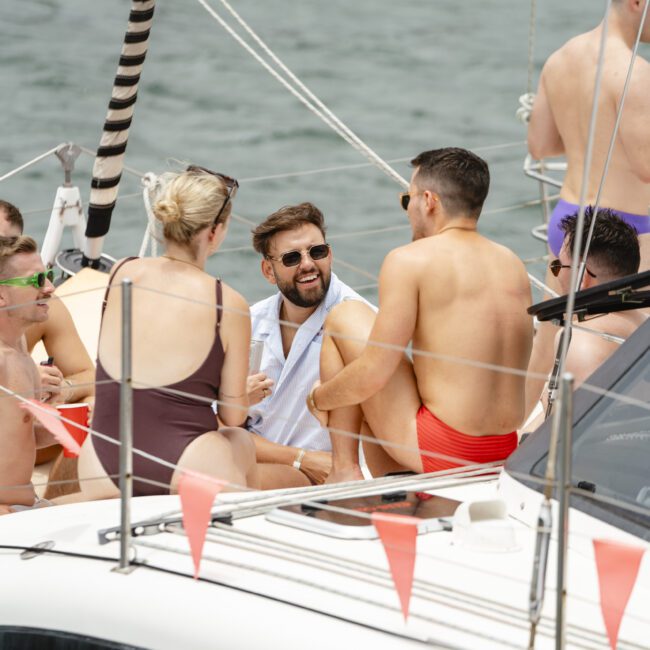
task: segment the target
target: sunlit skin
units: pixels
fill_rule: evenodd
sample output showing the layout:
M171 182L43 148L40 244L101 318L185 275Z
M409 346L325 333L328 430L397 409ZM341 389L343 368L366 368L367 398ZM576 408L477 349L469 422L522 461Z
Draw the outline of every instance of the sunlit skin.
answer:
M48 303L54 291L52 283L47 280L42 288L29 287L0 286L0 383L17 393L32 398L40 398L40 381L36 366L25 349L24 334L29 326L47 319L49 308ZM15 399L2 399L0 403L0 473L3 485L23 485L20 489L0 488L0 503L30 505L34 502L34 492L31 486L31 478L36 448L53 442L52 437L40 428L35 436L33 419L19 405ZM6 262L0 279L26 277L45 270L38 253L21 253Z
M335 482L359 479L358 442L353 437L336 435L337 430L373 435L386 446L370 445L374 458L365 457L374 476L404 468L421 473L423 467L418 448L415 416L421 404L450 426L471 436L508 434L523 421L523 380L519 374L500 373L447 359L458 358L523 370L528 361L532 339L532 321L525 311L530 302L530 288L523 264L511 251L479 235L475 215L447 212L432 180L418 177L418 168L412 174L409 189L411 196L407 211L414 241L387 254L379 276L379 311L376 315L362 303L349 301L336 306L328 315L321 355L322 386L316 386L308 406L323 426L330 426L334 462L328 481ZM413 355L412 362L402 351L409 345L430 355Z
M269 253L274 259L262 259L262 273L271 284L275 284L287 299L283 301L283 308L287 315L287 320L298 323L304 322L314 311L325 296L331 280L332 253L321 260L314 260L306 253L312 245L325 243L324 236L314 224L304 224L295 230L277 233L272 240ZM297 266L287 267L279 260L284 253L296 250L302 252L301 261Z

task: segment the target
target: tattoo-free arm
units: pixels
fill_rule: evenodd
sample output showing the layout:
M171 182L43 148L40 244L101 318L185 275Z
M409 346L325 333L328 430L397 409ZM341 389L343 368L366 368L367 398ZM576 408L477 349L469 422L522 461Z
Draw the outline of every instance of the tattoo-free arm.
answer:
M537 160L548 157L559 156L565 153L565 148L553 114L546 89L546 65L542 72L529 123L527 140L529 153Z
M49 304L50 310L48 320L33 331L28 330L27 335L28 346L31 351L41 336L43 343L48 355L54 358L54 363L59 369L63 375L64 379L62 390L66 402L74 402L83 401L94 395L94 388L95 370L94 365L78 333L70 312L59 298L53 297Z
M383 388L395 371L404 354L404 350L412 338L417 318L418 304L418 292L411 264L409 264L408 255L403 249L396 249L387 255L381 270L379 280L379 310L368 343L360 357L347 366L333 378L319 387L316 393L317 408L326 411L363 402Z

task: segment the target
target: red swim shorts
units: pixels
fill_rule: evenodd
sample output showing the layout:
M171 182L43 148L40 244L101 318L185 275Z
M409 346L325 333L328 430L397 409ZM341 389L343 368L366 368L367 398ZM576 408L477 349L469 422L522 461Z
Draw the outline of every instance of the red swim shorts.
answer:
M432 452L453 458L459 458L478 464L504 460L517 448L518 440L516 432L500 435L473 436L461 433L448 426L429 411L423 404L418 411L416 419L417 425L418 444L420 451L427 451ZM463 466L463 464L442 458L421 454L423 469L425 473L438 471Z

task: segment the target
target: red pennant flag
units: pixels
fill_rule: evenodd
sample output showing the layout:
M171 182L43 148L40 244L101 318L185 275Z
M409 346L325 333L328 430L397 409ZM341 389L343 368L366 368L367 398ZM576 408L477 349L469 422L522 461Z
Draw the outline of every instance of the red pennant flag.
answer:
M391 573L399 598L405 622L408 618L413 579L416 554L417 518L401 515L390 515L376 512L371 515L373 523L378 532L386 553Z
M215 497L223 488L225 484L218 479L195 472L184 471L180 477L178 491L180 496L183 515L183 525L187 534L195 569L194 578L198 578L202 551L210 519L210 514Z
M21 402L20 407L27 410L53 435L57 442L63 446L67 451L76 455L80 453L81 448L79 444L72 436L62 421L59 413L54 407L35 400L28 400L25 402Z
M633 589L645 549L607 540L594 540L593 541L599 584L601 610L612 650L616 648L619 630L623 615Z

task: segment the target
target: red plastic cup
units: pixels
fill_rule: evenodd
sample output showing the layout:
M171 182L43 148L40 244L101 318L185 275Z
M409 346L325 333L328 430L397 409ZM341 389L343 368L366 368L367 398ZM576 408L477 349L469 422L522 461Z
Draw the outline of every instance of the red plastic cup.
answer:
M67 404L57 405L56 407L62 417L77 423L63 422L63 423L70 434L81 446L87 436L87 432L75 425L88 426L89 410L89 404L85 403L76 403L74 404ZM63 455L68 458L75 458L79 455L64 448Z

